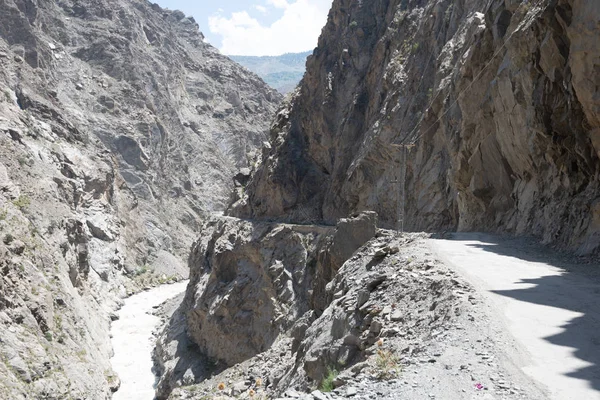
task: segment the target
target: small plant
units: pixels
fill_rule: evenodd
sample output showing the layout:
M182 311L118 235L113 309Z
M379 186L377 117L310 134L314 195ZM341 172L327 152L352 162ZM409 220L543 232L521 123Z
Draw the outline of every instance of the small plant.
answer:
M53 340L53 336L52 332L49 331L45 333L45 337L47 341L52 342Z
M353 29L357 27L358 25L357 21L352 21L349 25L349 27Z
M3 240L6 245L10 245L14 240L15 239L13 235L9 233L5 235L4 240Z
M414 43L411 48L411 49L413 53L417 51L418 51L419 47L420 47L419 43Z
M76 354L82 362L86 362L87 351L84 349L81 350L76 353Z
M20 166L21 167L28 166L28 158L21 156L17 158L17 160Z
M116 378L114 374L109 370L107 368L104 373L106 381L110 385L114 384L116 382Z
M31 203L31 202L30 198L26 195L21 195L20 197L13 201L13 204L17 207L22 210L26 209Z
M324 377L319 386L319 390L323 392L332 392L334 388L334 384L333 383L335 379L336 379L338 375L338 371L334 369L328 367L326 376Z
M5 209L0 212L0 221L6 220L7 216L8 210Z
M378 378L383 380L387 380L395 378L398 374L400 372L399 361L398 357L391 351L386 349L378 349L376 355L376 366L378 370Z
M139 276L144 274L148 272L149 268L145 266L136 270L134 274L135 276Z

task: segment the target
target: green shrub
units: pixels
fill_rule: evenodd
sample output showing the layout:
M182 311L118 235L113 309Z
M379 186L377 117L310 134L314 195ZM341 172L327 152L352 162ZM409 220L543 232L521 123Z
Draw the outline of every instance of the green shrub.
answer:
M10 245L14 240L15 239L13 235L9 233L5 235L4 240L3 240L6 245Z
M329 392L333 391L334 387L333 383L335 379L336 379L338 375L338 371L335 370L335 369L329 368L327 370L327 375L324 377L319 386L319 390L323 392Z

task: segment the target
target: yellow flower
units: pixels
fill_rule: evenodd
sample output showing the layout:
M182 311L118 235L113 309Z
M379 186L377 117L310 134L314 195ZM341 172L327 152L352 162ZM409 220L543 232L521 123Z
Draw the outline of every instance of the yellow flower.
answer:
M221 383L219 383L217 387L219 389L217 390L223 391L225 389L225 385L222 381Z
M255 393L255 391L251 389L250 388L249 395L250 397L254 397Z
M256 386L259 387L262 385L262 380L261 378L257 378L255 382Z

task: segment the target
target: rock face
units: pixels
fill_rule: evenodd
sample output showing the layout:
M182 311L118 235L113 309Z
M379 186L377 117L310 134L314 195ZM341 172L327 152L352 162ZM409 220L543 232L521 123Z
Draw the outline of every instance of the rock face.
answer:
M359 374L362 359L379 354L373 344L384 337L396 338L399 346L405 346L404 337L413 336L422 344L449 329L462 312L463 301L455 301L460 284L421 255L415 269L405 241L415 239L409 235L398 239L389 231L371 231L368 214L350 221L342 219L366 211L376 211L383 227L395 227L402 223L411 230L486 230L538 235L547 241L585 253L600 252L600 156L599 66L600 3L580 0L528 1L377 0L371 1L335 0L317 48L307 62L307 71L298 89L277 115L269 142L250 174L241 174L227 214L241 220L227 219L205 228L191 258L192 281L181 310L187 317L187 330L199 350L228 366L242 362L216 378L232 381L236 370L254 378L257 364L268 365L272 395L291 387L313 388L333 367ZM338 224L336 231L317 239L293 232L300 227ZM397 347L411 356L422 351L409 347ZM222 348L222 337L240 352ZM173 392L172 398L186 398L185 390ZM254 384L248 379L241 384L248 388ZM193 389L202 392L211 384ZM427 358L419 363L436 363Z
M119 384L108 363L111 351L108 340L109 314L118 304L117 297L131 290L135 282L121 276L147 275L146 270L166 275L187 275L186 254L206 215L223 209L233 184L232 177L238 169L247 167L255 148L263 143L269 117L274 112L281 97L256 77L205 44L194 20L141 0L97 1L8 0L0 3L0 242L0 359L0 393L8 398L68 398L105 399Z
M399 390L408 391L407 398L428 398L431 388L428 384L420 385L425 392L405 383L414 373L405 371L412 366L437 365L428 381L447 382L446 375L453 381L442 389L451 394L449 398L464 398L464 387L472 384L470 375L465 375L466 382L459 383L457 355L473 353L472 348L458 350L457 346L471 346L465 334L481 334L474 324L471 289L454 273L435 260L427 249L423 234L406 234L400 237L393 231L379 230L352 253L325 286L323 293L325 308L321 310L301 303L303 291L312 287L296 285L312 275L313 286L319 281L313 267L301 265L311 253L320 255L331 250L329 244L344 236L344 229L350 225L359 226L369 219L368 214L358 218L347 220L310 241L307 233L316 227L269 223L257 223L228 219L207 224L204 238L196 244L191 261L192 270L205 271L198 277L194 271L182 309L188 313L187 329L199 344L194 350L206 351L229 362L224 364L213 358L213 371L202 371L191 380L193 369L179 372L179 380L175 379L172 393L160 391L158 398L179 399L267 397L272 398L330 398L318 391L308 396L295 391L312 391L332 369L340 372L335 381L336 395L331 398L341 398L353 388L347 384L357 379L367 379L369 387L366 391L372 397L374 393L383 398L398 398ZM302 280L285 278L285 272L277 277L294 284L287 293L270 284L275 269L267 267L273 260L285 270L296 265L296 277L303 271ZM230 283L219 288L208 283L227 265L237 265L239 273ZM241 327L230 313L242 305L246 310L249 321L270 315L271 320L261 327L248 322ZM269 299L254 301L262 293L248 290L245 296L236 288L253 286L254 282L263 283ZM267 263L259 266L254 250L263 244ZM379 379L388 389L384 392L374 392L373 384ZM445 348L450 349L450 361L437 362ZM252 260L244 266L242 262L226 263L225 259L238 258ZM288 309L288 313L273 317L272 309ZM233 346L228 345L234 332L241 332L246 338L234 336ZM300 256L281 258L297 248ZM188 364L180 360L167 376L177 369ZM180 355L184 359L190 345L181 348ZM301 246L292 239L298 236L303 237ZM236 349L241 348L244 355L237 358ZM210 329L210 334L201 334L203 329ZM219 382L226 386L218 392ZM277 246L275 253L270 246Z
M597 252L600 247L599 219L600 119L598 96L600 50L596 44L599 33L600 4L581 0L533 1L361 1L339 0L335 1L317 48L307 64L307 73L291 101L280 112L271 133L271 148L263 151L262 160L243 194L236 198L231 216L329 222L364 209L377 211L384 226L394 226L403 215L407 229L446 229L500 231L533 235L583 253ZM408 148L391 144L411 144Z
M271 348L282 333L291 332L298 336L307 329L315 313L320 313L330 304L332 294L327 292L326 285L352 254L376 234L376 214L366 213L354 218L342 219L336 227L300 225L263 222L253 222L224 217L211 220L203 227L201 239L193 246L190 258L190 283L179 311L185 315L187 335L197 347L200 353L222 366L231 366L249 359ZM166 398L173 386L188 383L186 376L195 375L197 381L207 377L197 374L192 363L182 362L176 363L189 365L189 370L179 367L177 372L164 367L170 357L186 358L187 348L169 354L169 340L161 340L157 355L165 377L159 384L159 398ZM179 341L172 333L180 329L180 320L173 318L163 337L173 336L172 342Z

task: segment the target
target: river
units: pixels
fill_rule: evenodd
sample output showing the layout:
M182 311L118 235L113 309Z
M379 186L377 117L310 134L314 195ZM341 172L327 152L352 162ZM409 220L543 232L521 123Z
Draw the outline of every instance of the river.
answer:
M113 322L111 328L114 355L111 361L114 370L121 380L121 387L113 396L113 400L154 400L154 394L155 376L152 370L153 366L152 353L155 343L155 338L152 334L160 322L160 318L151 314L154 308L167 300L184 292L187 285L187 280L176 284L164 285L140 293L126 299L125 304L118 313L119 319Z

